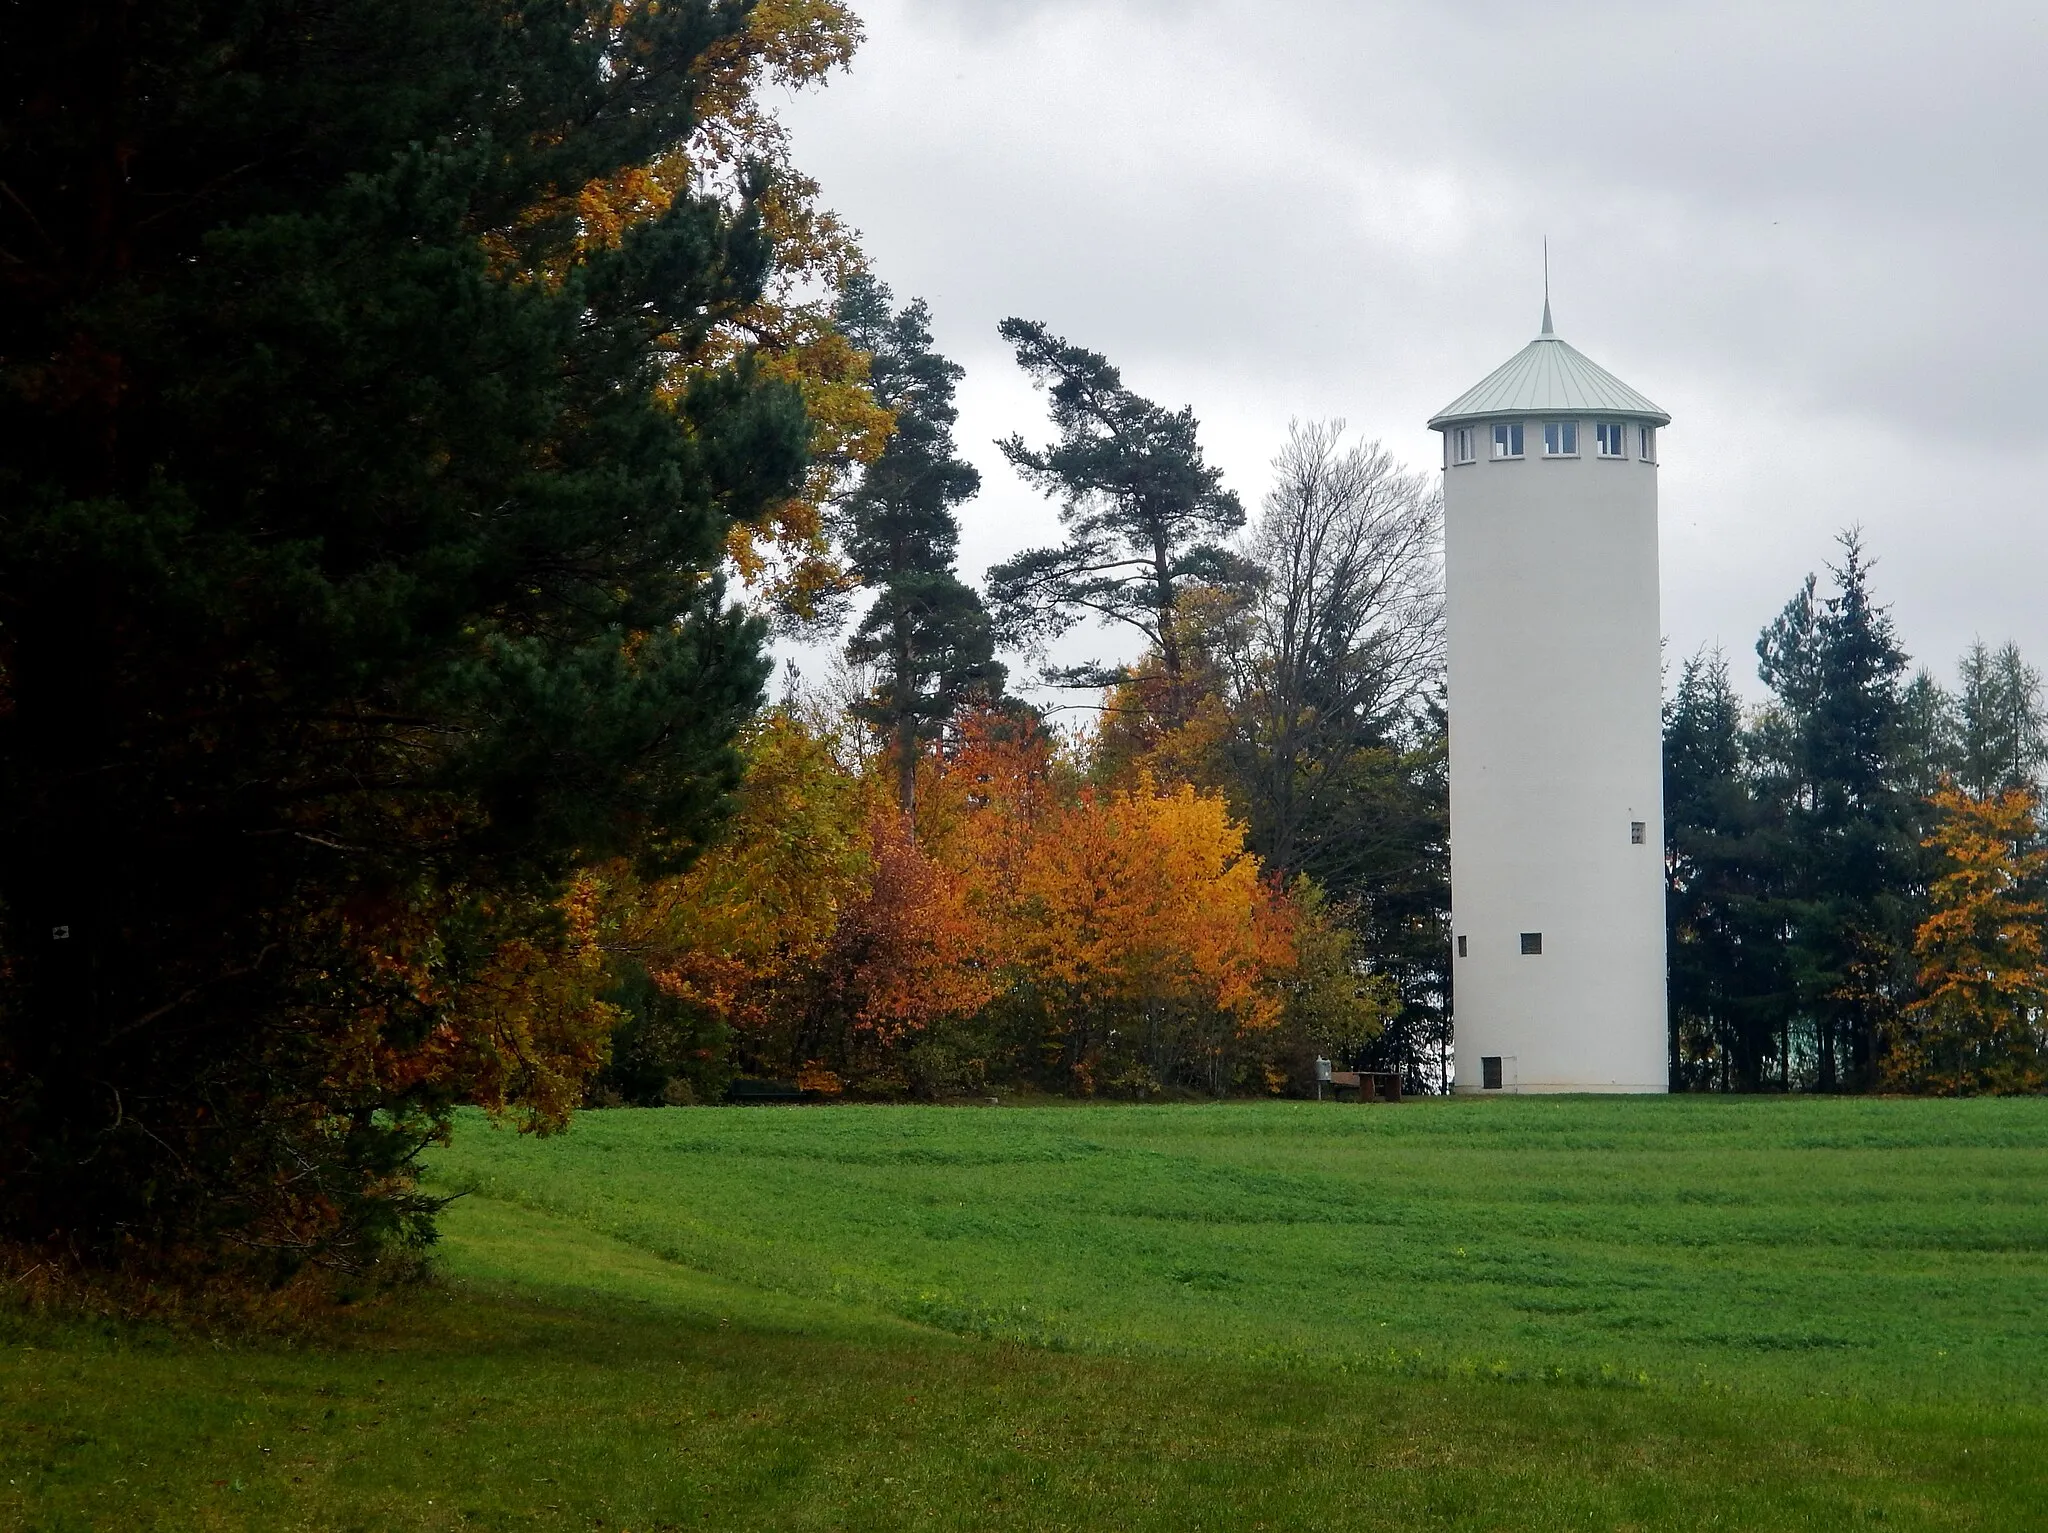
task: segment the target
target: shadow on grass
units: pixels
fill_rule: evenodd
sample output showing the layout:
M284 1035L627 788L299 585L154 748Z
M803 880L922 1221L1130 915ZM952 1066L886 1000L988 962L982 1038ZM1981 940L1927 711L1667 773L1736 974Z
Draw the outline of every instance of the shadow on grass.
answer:
M0 1526L8 1529L1051 1528L2033 1528L2048 1492L2037 1416L1952 1405L1890 1410L1867 1404L1458 1378L1407 1379L1182 1359L1127 1361L978 1342L828 1302L772 1296L680 1267L569 1223L480 1198L451 1210L443 1279L434 1292L337 1319L317 1340L226 1346L169 1334L11 1319L0 1383Z

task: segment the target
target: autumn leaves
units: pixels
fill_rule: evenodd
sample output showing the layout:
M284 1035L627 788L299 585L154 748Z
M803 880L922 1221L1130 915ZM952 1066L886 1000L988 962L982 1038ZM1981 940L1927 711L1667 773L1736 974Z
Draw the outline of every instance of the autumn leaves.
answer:
M717 1018L742 1064L783 1076L816 1062L859 1091L888 1094L944 1088L919 1067L931 1051L978 1059L977 1081L993 1075L1053 1089L1157 1089L1166 1083L1264 1086L1301 978L1303 952L1319 953L1332 933L1316 905L1291 898L1268 876L1221 797L1137 773L1118 784L1089 784L1046 734L1020 719L985 710L965 717L946 746L921 760L915 820L897 812L891 762L843 765L814 727L783 711L761 724L748 742L749 773L734 831L684 877L652 885L588 878L607 909L602 940L644 965L662 994ZM1372 990L1360 1002L1370 1023L1390 1002ZM696 1068L693 1095L715 1085L716 1075Z

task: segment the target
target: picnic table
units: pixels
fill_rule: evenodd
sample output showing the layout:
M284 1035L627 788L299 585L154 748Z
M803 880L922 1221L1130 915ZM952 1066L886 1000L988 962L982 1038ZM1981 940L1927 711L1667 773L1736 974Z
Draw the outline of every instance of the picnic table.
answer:
M1376 1102L1397 1103L1402 1100L1401 1075L1397 1072L1379 1072L1330 1069L1328 1061L1318 1059L1317 1066L1318 1100L1322 1099L1323 1086L1328 1085L1334 1099L1342 1100L1341 1091L1355 1091L1360 1103Z

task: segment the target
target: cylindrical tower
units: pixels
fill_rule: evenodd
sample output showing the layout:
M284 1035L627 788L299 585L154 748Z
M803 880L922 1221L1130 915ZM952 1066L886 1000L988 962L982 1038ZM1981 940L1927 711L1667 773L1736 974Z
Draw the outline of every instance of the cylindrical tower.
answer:
M1663 863L1657 445L1669 415L1555 336L1546 299L1540 336L1429 422L1443 433L1456 1090L1464 1092L1661 1092L1668 1089Z

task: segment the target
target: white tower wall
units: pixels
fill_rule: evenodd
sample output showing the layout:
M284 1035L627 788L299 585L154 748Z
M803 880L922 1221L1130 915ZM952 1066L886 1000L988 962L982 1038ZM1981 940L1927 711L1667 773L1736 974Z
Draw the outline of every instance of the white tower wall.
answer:
M1664 906L1657 468L1641 458L1637 422L1627 423L1627 456L1611 460L1597 456L1594 417L1545 413L1521 418L1526 455L1501 461L1491 457L1491 420L1472 425L1477 461L1445 466L1445 505L1456 1080L1460 1093L1483 1088L1482 1059L1501 1059L1501 1090L1659 1092L1668 1089ZM1544 425L1576 418L1579 455L1545 457ZM1524 933L1541 934L1541 954L1523 953Z

